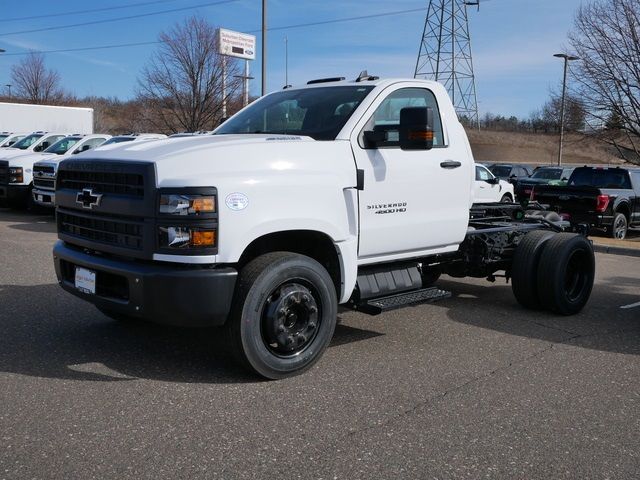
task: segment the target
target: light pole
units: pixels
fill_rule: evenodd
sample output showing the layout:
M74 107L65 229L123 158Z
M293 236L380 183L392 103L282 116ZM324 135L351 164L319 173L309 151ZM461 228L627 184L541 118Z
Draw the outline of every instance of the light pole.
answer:
M12 85L11 84L7 84L4 86L6 86L8 90L8 95L10 99L11 97L11 89Z
M285 47L285 86L289 86L288 77L288 37L286 36L284 37Z
M560 125L560 138L559 143L558 162L558 166L562 165L563 142L564 132L565 110L566 85L568 66L569 61L579 60L579 57L569 55L565 54L554 54L554 57L560 58L564 58L564 71L563 78L562 97L561 102Z
M262 93L261 93L263 97L266 93L266 76L267 68L266 70L267 54L266 44L267 40L267 0L262 0Z

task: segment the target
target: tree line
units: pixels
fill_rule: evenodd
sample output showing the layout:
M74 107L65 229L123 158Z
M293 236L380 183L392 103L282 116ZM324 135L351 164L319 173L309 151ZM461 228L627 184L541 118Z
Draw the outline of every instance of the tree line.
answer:
M46 66L44 56L33 51L11 68L11 96L8 92L1 100L50 105L85 106L94 108L94 130L107 133L154 131L165 133L188 132L212 130L223 121L223 91L226 98L228 116L242 108L240 69L237 59L229 57L224 60L226 72L226 89L223 89L223 59L219 52L216 28L202 18L192 17L159 34L160 46L153 54L139 75L134 98L126 101L96 96L80 98L64 90L59 72Z

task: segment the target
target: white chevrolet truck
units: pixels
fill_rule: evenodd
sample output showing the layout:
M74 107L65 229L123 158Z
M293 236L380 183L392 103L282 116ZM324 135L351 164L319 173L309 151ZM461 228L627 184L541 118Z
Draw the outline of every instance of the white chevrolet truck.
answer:
M69 159L60 163L56 188L58 241L52 251L58 280L64 289L96 305L105 315L122 320L141 318L174 325L223 327L214 334L227 335L229 347L243 365L265 378L278 379L305 371L319 359L333 336L339 306L374 314L396 307L445 298L451 294L432 286L442 272L454 277L511 278L516 299L526 308L543 309L566 315L578 313L589 299L594 279L594 256L591 243L581 233L563 231L568 225L547 220L539 213L529 218L518 204L474 204L475 165L466 134L442 85L424 80L383 80L363 74L356 80L324 79L267 95L239 112L209 135L141 143L90 152L82 159Z

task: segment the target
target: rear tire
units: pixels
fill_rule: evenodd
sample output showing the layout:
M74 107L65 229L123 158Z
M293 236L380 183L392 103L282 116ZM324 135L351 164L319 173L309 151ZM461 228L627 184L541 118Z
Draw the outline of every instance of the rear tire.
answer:
M225 325L229 337L232 353L242 365L252 372L268 379L279 379L299 374L309 369L320 358L331 341L335 328L337 316L337 298L335 286L329 274L323 266L309 257L287 252L273 252L258 257L250 262L241 270L230 318Z
M624 240L626 237L628 229L628 224L627 219L625 215L621 213L615 213L614 220L610 232L612 238L620 240Z
M540 309L541 307L538 291L538 267L542 253L546 244L556 233L546 230L536 230L526 234L516 249L514 256L511 273L512 279L512 291L517 301L524 307L528 309Z
M595 259L592 245L586 238L578 234L564 233L559 233L545 244L538 269L538 288L541 304L546 308L556 313L564 315L572 315L580 312L589 299L593 286L595 274Z

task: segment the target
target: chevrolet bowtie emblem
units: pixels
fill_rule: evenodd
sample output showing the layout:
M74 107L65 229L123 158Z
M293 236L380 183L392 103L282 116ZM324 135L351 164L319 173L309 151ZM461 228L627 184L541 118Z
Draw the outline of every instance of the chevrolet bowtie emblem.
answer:
M97 206L101 203L102 194L94 194L91 188L86 188L77 193L76 199L76 203L81 204L83 208L91 209L95 206Z

